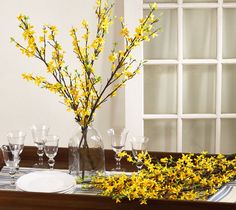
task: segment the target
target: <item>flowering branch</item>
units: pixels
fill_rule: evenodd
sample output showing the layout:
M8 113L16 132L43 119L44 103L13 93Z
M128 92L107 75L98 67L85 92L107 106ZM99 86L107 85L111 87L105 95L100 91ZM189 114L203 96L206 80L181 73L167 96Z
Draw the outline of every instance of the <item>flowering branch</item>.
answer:
M222 185L236 179L236 156L229 159L221 154L214 156L210 156L205 153L199 155L187 154L183 154L182 157L176 160L171 156L169 158L165 157L154 163L150 155L146 152L142 152L138 154L138 160L136 160L130 155L125 152L120 153L120 157L126 157L127 161L135 164L139 161L142 161L144 165L143 169L138 173L132 173L131 177L125 174L109 176L97 176L93 178L92 185L96 188L102 191L101 195L113 197L117 202L121 202L121 198L127 198L130 200L139 199L141 204L146 204L148 199L167 199L190 200L207 200L211 195L215 194Z
M22 53L29 57L34 57L40 60L45 64L47 73L53 76L55 82L51 82L42 76L35 76L31 73L23 73L22 77L28 81L32 81L37 85L63 97L63 102L66 106L68 111L73 110L75 118L79 125L86 129L94 119L94 114L99 107L111 97L115 96L117 91L121 88L125 86L125 83L139 73L143 63L138 63L136 67L131 70L131 68L137 61L132 58L131 54L134 48L138 46L144 41L148 41L158 35L159 29L156 25L160 19L154 16L154 12L157 8L156 4L150 5L150 11L148 15L140 20L138 25L135 30L135 34L131 35L122 17L120 18L121 26L121 35L125 40L125 45L124 50L117 50L115 45L108 58L111 64L111 72L105 83L102 86L102 80L101 76L97 75L94 66L95 62L104 48L105 36L113 22L112 9L114 4L109 4L108 0L97 0L96 5L95 14L97 18L97 28L94 40L91 40L89 26L86 20L82 20L82 26L85 32L80 39L77 33L78 29L74 27L69 31L72 38L72 44L74 53L82 65L81 71L69 71L68 67L65 63L64 57L65 53L57 39L58 28L53 25L44 25L42 29L42 34L39 38L35 35L34 26L29 23L29 18L24 15L19 15L18 19L20 22L19 28L24 32L22 34L27 46L22 45L13 38L11 39L16 45Z

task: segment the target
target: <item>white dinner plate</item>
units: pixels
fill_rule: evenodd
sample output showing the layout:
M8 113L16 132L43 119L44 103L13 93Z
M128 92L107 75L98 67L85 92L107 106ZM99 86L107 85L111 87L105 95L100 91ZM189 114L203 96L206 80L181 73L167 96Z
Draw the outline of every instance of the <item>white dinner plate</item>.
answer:
M56 171L36 171L38 172L34 172L21 176L16 182L16 187L23 191L34 192L53 192L57 193L65 191L65 192L76 185L76 183L74 177L68 174L62 172Z

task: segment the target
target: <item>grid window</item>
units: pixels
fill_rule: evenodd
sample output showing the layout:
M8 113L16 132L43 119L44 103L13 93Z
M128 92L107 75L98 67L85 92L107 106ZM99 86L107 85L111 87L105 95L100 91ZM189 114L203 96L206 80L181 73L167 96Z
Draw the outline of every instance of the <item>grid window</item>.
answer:
M214 153L231 153L236 151L235 137L236 117L236 28L236 0L164 0L160 1L140 0L134 1L140 11L137 15L141 17L147 13L149 8L148 3L157 1L159 9L157 13L162 13L160 24L163 30L158 38L140 48L136 54L137 59L143 59L147 61L144 65L143 72L139 78L135 78L131 85L126 88L126 123L136 134L149 136L150 140L150 149L158 151L196 152L207 151ZM133 17L127 13L130 21L130 26L133 25ZM135 109L135 115L130 113ZM129 1L125 1L128 6Z

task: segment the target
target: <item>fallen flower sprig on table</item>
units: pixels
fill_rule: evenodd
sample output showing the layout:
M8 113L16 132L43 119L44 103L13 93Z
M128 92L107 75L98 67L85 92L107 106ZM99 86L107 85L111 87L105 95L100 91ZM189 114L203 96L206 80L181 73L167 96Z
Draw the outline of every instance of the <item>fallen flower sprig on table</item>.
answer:
M141 204L147 204L147 199L166 199L189 200L207 200L211 195L215 194L220 187L236 178L236 158L228 160L224 155L220 154L215 156L211 156L204 153L199 155L189 154L183 154L181 158L174 160L173 156L162 158L154 164L150 155L146 152L144 153L140 153L138 158L143 161L145 167L138 173L132 173L131 177L124 173L120 175L102 176L104 175L97 176L92 179L92 185L96 188L102 191L101 195L105 196L109 196L116 200L116 202L121 202L122 198L127 198L129 200L139 199ZM135 164L136 160L130 155L122 151L121 156L127 158L127 161Z

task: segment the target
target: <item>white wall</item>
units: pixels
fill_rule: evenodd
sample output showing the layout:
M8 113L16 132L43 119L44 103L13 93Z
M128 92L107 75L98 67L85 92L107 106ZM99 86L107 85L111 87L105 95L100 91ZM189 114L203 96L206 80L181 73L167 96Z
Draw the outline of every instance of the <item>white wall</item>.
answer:
M73 133L76 127L72 113L68 113L63 105L59 103L59 97L37 87L33 84L25 81L20 77L23 72L39 72L43 70L43 65L38 61L34 59L30 59L22 55L9 40L12 35L18 40L22 40L18 26L17 15L23 13L30 16L31 22L36 26L36 30L39 31L41 25L46 23L58 25L60 33L59 38L67 54L67 64L75 67L77 61L72 53L71 44L71 39L68 32L71 26L78 26L85 17L95 30L96 24L95 16L93 10L95 4L95 0L42 0L38 1L28 0L0 0L0 12L1 16L0 21L0 82L0 145L6 142L6 133L10 130L21 129L27 132L26 145L33 145L29 128L33 123L45 123L51 126L51 133L57 134L61 137L60 146L67 146L68 139ZM97 113L94 125L103 135L105 147L110 149L110 143L105 137L105 130L114 125L119 126L124 126L124 90L122 90L114 100L107 103ZM107 57L112 43L117 37L118 31L117 26L113 26L107 38L107 47L100 60L97 66L97 71L101 73L103 77L109 72ZM116 15L119 16L123 14L123 1L117 0L117 4L114 9ZM118 39L119 42L123 41Z

